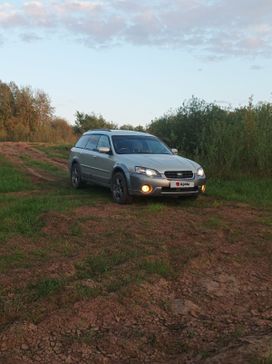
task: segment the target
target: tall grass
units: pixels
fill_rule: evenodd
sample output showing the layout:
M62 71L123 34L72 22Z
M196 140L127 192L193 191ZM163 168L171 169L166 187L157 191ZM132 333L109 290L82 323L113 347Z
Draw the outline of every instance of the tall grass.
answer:
M248 107L240 108L233 112L226 112L223 118L218 120L214 120L208 123L203 130L201 142L201 149L198 158L205 163L211 175L215 176L230 177L245 175L250 176L272 176L270 165L272 160L272 145L271 141L272 135L272 105L266 104L254 106L250 103Z
M177 147L182 155L199 161L206 169L209 175L215 177L233 178L235 176L261 176L272 177L271 165L272 157L272 103L262 103L254 105L250 98L248 105L234 109L225 109L215 104L209 104L193 97L188 103L184 103L179 109L151 122L148 128L149 131L159 136L172 147Z
M218 179L212 178L208 179L208 183L207 194L210 195L220 197L227 200L232 201L238 201L246 203L250 203L262 207L272 207L272 180L268 178L241 177L239 178L231 179Z

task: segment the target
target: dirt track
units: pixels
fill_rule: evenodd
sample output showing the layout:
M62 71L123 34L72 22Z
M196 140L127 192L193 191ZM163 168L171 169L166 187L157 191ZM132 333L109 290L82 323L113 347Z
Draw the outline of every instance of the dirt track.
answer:
M110 202L74 208L72 213L48 212L42 216L44 224L39 239L32 239L19 236L11 239L0 247L0 254L5 254L7 249L20 244L27 253L39 248L48 249L54 241L64 241L75 247L71 254L58 254L53 251L51 258L28 268L14 269L0 275L0 286L20 290L35 278L48 277L64 277L68 282L63 290L54 297L49 297L41 301L29 302L22 308L25 315L10 313L12 319L2 316L0 336L0 363L14 364L47 363L229 363L261 363L261 358L271 358L272 346L272 228L266 222L272 212L243 204L219 201L209 197L203 197L198 206L191 205L183 207L172 201L166 202L161 209L152 211L146 203L136 201L132 206L118 206ZM77 263L89 255L96 255L104 251L125 251L128 247L144 253L147 258L168 261L172 270L169 276L152 275L140 282L132 281L119 290L106 291L105 288L112 278L133 276L139 267L132 258L112 269L111 274L92 279L81 279L80 284L90 288L99 288L102 293L93 298L79 300L73 296ZM25 143L0 145L0 154L4 154L14 162L20 164L21 153L47 161L52 160ZM80 236L72 235L70 227L79 222ZM51 161L55 165L64 166L65 161Z
M63 170L67 170L67 162L61 159L56 158L52 159L47 157L45 153L35 148L29 143L21 142L13 143L15 142L0 142L0 154L4 155L8 159L15 164L23 166L24 164L21 158L26 157L48 163L57 167ZM34 180L37 179L48 181L50 182L54 180L53 176L49 176L45 173L42 173L28 166L24 166L25 170L32 176Z

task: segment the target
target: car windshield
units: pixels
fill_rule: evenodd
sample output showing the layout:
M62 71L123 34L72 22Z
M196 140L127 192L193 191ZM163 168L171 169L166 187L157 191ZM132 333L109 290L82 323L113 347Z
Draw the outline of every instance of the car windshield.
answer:
M172 154L168 147L162 143L159 139L151 136L136 136L118 135L116 136L112 136L113 145L115 150L117 154Z

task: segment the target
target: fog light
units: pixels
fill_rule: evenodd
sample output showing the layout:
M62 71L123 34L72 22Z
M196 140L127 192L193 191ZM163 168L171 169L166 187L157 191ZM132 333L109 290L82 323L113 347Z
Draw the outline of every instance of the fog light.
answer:
M201 187L201 191L203 194L206 190L206 185L202 185Z
M148 185L144 185L141 187L141 191L144 193L148 193L151 192L152 188Z

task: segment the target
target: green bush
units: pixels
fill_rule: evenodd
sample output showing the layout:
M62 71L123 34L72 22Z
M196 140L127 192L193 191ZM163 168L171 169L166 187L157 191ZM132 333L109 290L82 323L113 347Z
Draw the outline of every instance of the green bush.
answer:
M272 174L270 166L272 158L272 104L268 103L260 103L254 106L251 98L248 105L233 109L225 109L213 103L209 104L204 101L193 97L189 102L185 103L177 110L152 121L148 127L148 131L158 136L172 147L176 147L182 155L200 162L206 168L208 175L216 177L232 178L235 176L264 176L271 177Z

